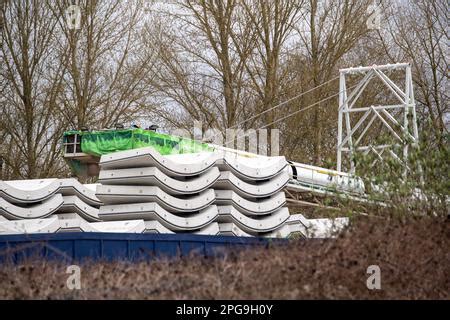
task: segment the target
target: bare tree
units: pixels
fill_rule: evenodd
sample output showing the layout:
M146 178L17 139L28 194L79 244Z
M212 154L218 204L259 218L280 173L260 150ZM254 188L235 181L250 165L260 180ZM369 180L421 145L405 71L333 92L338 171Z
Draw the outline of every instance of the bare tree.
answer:
M141 40L140 35L142 7L136 2L131 5L120 1L99 2L95 1L79 1L82 20L79 28L72 28L66 21L66 10L71 3L67 1L49 2L23 1L8 2L7 8L2 11L2 21L6 21L2 30L1 58L4 63L1 70L0 101L2 108L0 134L3 138L2 149L8 169L5 177L34 177L54 175L64 175L67 169L63 164L59 151L61 138L64 130L85 126L101 128L111 126L118 122L136 121L143 111L150 109L148 103L151 92L144 79L150 78L151 56L141 54Z
M396 62L400 59L412 62L416 99L418 103L419 125L422 129L432 132L438 146L443 147L445 143L444 139L448 131L449 96L448 91L448 53L446 52L448 45L447 12L447 1L441 0L432 0L428 1L411 1L406 4L392 4L386 13L387 31L378 33L385 56L392 62ZM431 120L429 125L427 119Z
M51 44L54 38L56 22L45 3L27 0L9 2L5 10L1 10L4 23L1 35L1 46L0 57L3 67L0 72L0 78L3 85L1 95L2 108L0 122L2 128L5 135L5 140L2 146L5 159L11 177L25 177L30 178L58 173L59 168L57 164L59 138L61 134L61 122L56 114L56 97L61 88L62 67L52 63L55 58L56 52Z
M267 124L266 129L271 129L280 125L272 125L279 110L271 110L280 100L280 96L284 95L283 89L289 86L288 81L289 68L283 68L282 64L287 62L288 53L290 48L287 44L294 31L296 26L303 20L302 11L304 8L304 0L298 1L242 1L242 6L245 13L245 19L250 20L251 31L248 36L254 35L255 40L253 52L245 65L248 77L250 80L252 89L255 93L254 104L254 108L249 108L253 114L264 113L264 118L255 117L253 121L249 121L246 126L252 126L257 123L262 124ZM241 41L235 37L236 42Z
M178 3L174 8L165 9L161 16L167 24L160 21L154 24L159 28L148 28L149 44L158 46L160 66L157 72L158 80L155 84L162 96L175 103L175 107L169 102L171 113L164 108L160 115L176 127L184 127L191 124L192 119L203 121L205 128L232 128L251 118L242 125L244 129L270 122L274 117L274 112L266 112L264 117L252 117L273 106L279 99L281 83L288 69L281 67L281 60L288 55L285 46L294 26L301 17L300 12L303 1L242 1L230 0L225 2L215 1L187 1ZM177 106L181 106L184 113L176 112Z
M292 78L292 84L300 93L323 84L337 76L339 67L343 65L345 56L349 53L368 32L366 24L368 16L367 10L369 2L361 0L347 0L327 1L309 0L304 22L295 27L299 38L297 51L293 52L290 59ZM317 165L322 165L327 158L334 158L335 148L335 135L337 119L337 98L327 100L314 106L306 112L302 112L286 122L286 133L284 137L289 145L295 144L302 153L293 156L300 156L303 161L312 162ZM292 103L289 112L294 112L299 109L325 99L338 91L338 82L336 81L311 92ZM294 148L285 148L289 151Z
M79 128L84 126L100 128L109 127L118 122L130 122L137 116L151 93L150 89L143 81L149 74L150 57L144 57L140 55L141 43L140 34L142 11L141 2L130 3L117 0L110 1L80 1L79 6L81 10L81 22L79 28L71 28L65 21L60 19L60 25L63 35L58 46L60 54L60 64L65 67L64 82L64 90L59 97L61 107L60 112L72 128ZM55 16L63 16L68 2L57 2L53 8Z
M7 1L9 0L0 0L0 11L4 13L4 12L6 9ZM4 18L4 14L1 14L0 17L0 30L2 29L5 22Z
M237 121L242 112L242 107L245 103L245 92L246 88L244 81L246 58L250 49L248 43L241 41L238 45L232 40L237 32L247 30L239 20L238 1L234 0L220 1L194 1L190 0L177 3L174 7L157 12L159 16L168 21L168 25L158 22L158 28L149 28L147 34L149 38L148 42L158 47L160 67L157 71L158 81L154 84L158 89L162 97L182 107L183 112L172 112L168 115L160 115L177 127L184 127L192 123L186 118L202 121L206 126L224 129L233 126ZM240 48L235 47L240 44Z

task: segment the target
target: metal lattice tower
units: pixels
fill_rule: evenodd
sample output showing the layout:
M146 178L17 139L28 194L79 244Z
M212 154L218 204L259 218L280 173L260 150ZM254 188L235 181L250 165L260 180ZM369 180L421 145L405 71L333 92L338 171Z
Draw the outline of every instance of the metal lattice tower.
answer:
M408 167L407 159L409 146L416 145L419 140L418 133L415 104L411 72L411 67L409 63L399 63L386 65L340 69L340 83L338 125L337 170L341 172L348 163L350 173L355 173L356 164L353 160L356 153L361 152L365 154L372 152L377 156L372 166L379 161L384 161L382 156L391 156L404 164L406 174ZM390 104L363 106L358 106L357 102L366 87L372 80L378 78L387 87L396 103ZM391 137L392 143L378 144L374 139L362 144L363 138L374 125L381 125L381 130ZM400 87L384 73L395 70L405 74L404 90ZM346 78L350 75L363 75L363 77L351 91L347 93Z

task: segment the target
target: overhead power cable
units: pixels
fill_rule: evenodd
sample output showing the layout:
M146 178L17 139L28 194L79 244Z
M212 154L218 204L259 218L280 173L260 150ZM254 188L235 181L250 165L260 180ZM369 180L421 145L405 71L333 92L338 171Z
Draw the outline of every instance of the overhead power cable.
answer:
M243 124L260 116L266 113L276 109L287 104L292 101L297 99L302 96L315 90L339 78L339 76L336 77L331 79L319 85L299 94L270 108L263 111L232 126L228 129L232 129L238 127Z
M321 103L337 96L341 93L347 90L349 90L354 88L358 85L356 85L343 90L338 92L332 95L327 97L307 106L287 115L270 123L255 129L255 131L266 128L274 124L284 120L301 112L310 109L315 106L320 104ZM236 138L237 141L242 138L246 138L246 135L243 135Z
M244 120L226 129L232 129L237 128L243 124L247 123L247 122L256 118L266 113L276 109L285 105L292 101L297 99L304 95L309 93L339 78L339 76L337 76L319 85L312 88L293 97L274 106ZM213 139L216 137L220 135L220 133L219 133L209 138Z

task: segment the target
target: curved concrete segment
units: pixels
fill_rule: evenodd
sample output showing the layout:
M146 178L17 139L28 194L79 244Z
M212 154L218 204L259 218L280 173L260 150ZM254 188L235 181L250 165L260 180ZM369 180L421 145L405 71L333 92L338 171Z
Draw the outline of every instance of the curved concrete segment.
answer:
M231 222L236 224L239 228L248 233L255 233L268 232L276 229L282 225L289 217L289 212L287 208L282 208L270 215L261 217L259 219L246 216L241 213L232 206L219 206L218 209L219 214L217 222Z
M307 228L303 226L303 225L299 223L294 223L296 224L285 224L279 228L273 231L263 235L264 237L271 238L287 238L293 235L298 234L302 237L307 237Z
M60 227L59 222L57 217L50 217L52 218L40 219L35 219L12 221L4 221L0 222L0 234L19 234L42 233L52 233L56 232Z
M220 231L219 229L219 225L217 222L213 222L199 230L198 231L194 231L193 234L204 235L218 235Z
M215 199L216 204L221 205L231 205L241 212L247 215L267 215L279 209L286 203L285 194L282 192L267 198L263 199L253 199L256 201L251 201L242 197L233 191L231 190L215 190Z
M145 233L171 234L172 234L176 233L167 228L158 221L157 220L153 220L151 221L144 221L145 223L146 228ZM193 233L191 234L206 235L218 235L219 233L219 228L218 223L213 222L209 224L205 227L199 230L191 232Z
M84 202L90 205L95 206L99 206L103 203L95 196L95 189L96 185L84 185L79 182L73 178L67 179L59 179L60 193L64 196L76 196L80 198Z
M295 234L299 234L303 237L307 237L307 228L303 224L299 223L294 223L288 224L288 220L284 224L272 231L268 232L262 232L255 235L258 236L272 238L287 238ZM220 235L232 236L247 237L253 237L254 235L246 232L239 228L239 226L232 222L230 223L219 223Z
M66 218L62 219L58 216L60 227L58 231L59 232L93 232L97 231L95 229L91 227L90 223L85 220L79 216L72 218Z
M90 188L83 185L74 178L69 178L67 179L43 179L2 181L0 181L0 196L8 201L8 202L16 204L26 204L44 201L57 193L69 196L73 195L77 196L90 205L98 206L102 204L96 197L94 192Z
M23 204L43 201L51 197L57 191L58 187L57 179L34 179L32 180L18 180L4 181L0 180L0 198L4 198L6 200L11 203L18 204Z
M123 223L128 221L116 221L104 222L103 224L89 223L81 218L64 219L59 219L59 225L54 223L57 228L53 228L51 232L115 232L123 232L117 229L125 228L131 232L136 232L141 233L140 222L137 223L137 229L135 224L127 225ZM144 221L145 226L144 233L171 234L175 233L156 220ZM218 223L213 222L202 228L193 232L193 234L206 235L217 235L219 232L219 228ZM0 223L0 233L3 231L2 227ZM40 219L44 222L51 219ZM144 220L134 220L137 221L142 221Z
M165 174L155 167L146 167L142 168L136 168L109 170L100 170L99 182L104 185L128 185L151 186L157 186L169 194L192 194L201 192L212 186L214 182L216 182L220 175L219 169L214 167L208 170L203 174L197 177L189 179L182 177L182 180L175 179Z
M211 167L216 165L223 171L231 170L236 175L243 179L252 181L269 179L275 176L282 171L288 164L284 156L274 157L249 157L236 154L225 153L221 151L168 155L164 156L150 147L135 149L112 153L101 157L100 164L102 170L120 169L150 167L156 167L166 174L173 177L180 176L190 176L202 174Z
M183 217L170 213L154 202L148 203L137 203L121 205L107 205L100 208L99 216L104 220L120 220L133 219L156 220L172 231L179 230L181 231L186 230L186 231L200 229L208 225L216 219L218 215L217 207L213 205L197 213Z
M106 204L130 204L146 202L156 202L165 209L172 212L189 212L202 210L214 202L214 191L211 189L207 189L198 195L183 199L184 198L178 198L168 194L157 187L153 186L117 186L99 185L97 188L97 197L102 200Z
M56 212L63 204L63 198L60 194L56 194L41 203L32 205L32 206L23 207L12 204L8 202L4 199L0 197L0 214L7 218L11 220L28 219L33 219L44 218Z
M126 221L119 221L97 222L89 223L90 227L93 228L94 232L100 232L123 233L143 233L145 230L145 224L143 220L128 220Z
M281 172L288 164L284 156L276 157L255 157L253 158L227 154L217 161L217 166L223 171L231 171L242 180L252 181L257 180L266 180L274 177Z
M106 222L94 222L90 223L81 218L75 218L71 219L59 219L59 228L58 232L101 232L124 233L142 233L147 229L143 220L110 221Z
M123 151L101 156L100 165L102 170L131 168L148 167L157 167L167 175L172 176L191 176L201 174L213 166L218 158L218 154L211 152L207 152L177 155L182 157L176 158L171 158L167 156L163 156L151 147L147 147L131 150Z
M286 222L286 224L295 225L301 225L306 228L309 228L311 225L310 220L306 219L302 214L291 214L289 218Z
M257 183L252 183L241 180L230 171L222 171L218 180L214 185L214 189L225 189L232 190L238 194L242 197L251 197L255 198L262 197L267 197L272 195L282 190L286 186L290 179L289 174L285 171L280 173L268 181L261 182Z
M93 207L87 204L75 196L63 196L63 204L57 213L77 213L79 214L88 221L92 222L97 221L101 221L98 216L99 209Z
M219 223L219 233L220 235L229 236L248 237L253 237L252 235L247 233L242 230L235 224L231 222L229 223Z
M57 217L58 217L59 220L72 219L82 219L84 220L78 213L74 212L68 212L66 213L57 213L53 215Z
M167 228L158 221L157 220L153 220L151 221L144 221L146 229L145 229L144 233L148 233L167 234L172 234L176 233Z

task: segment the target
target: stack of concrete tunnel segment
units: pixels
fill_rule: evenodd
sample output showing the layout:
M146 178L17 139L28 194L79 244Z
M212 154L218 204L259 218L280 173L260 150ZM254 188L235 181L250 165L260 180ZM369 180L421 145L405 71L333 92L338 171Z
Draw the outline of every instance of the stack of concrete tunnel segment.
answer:
M142 221L103 222L99 217L99 208L102 204L95 194L96 185L84 185L73 178L66 179L42 179L7 181L0 181L0 234L48 233L78 231L93 232L144 232L146 227Z
M162 156L151 148L142 148L104 155L100 161L100 173L96 196L105 204L100 207L99 215L102 220L122 221L128 219L142 219L147 223L159 224L173 232L198 232L204 234L208 231L220 235L251 236L263 236L270 237L279 235L286 237L295 232L301 232L307 228L306 220L287 223L296 217L289 214L283 189L289 181L289 176L285 169L288 164L283 156L264 159L239 157L235 154L220 151Z
M285 157L257 157L250 154L242 154L224 149L211 152L169 155L163 156L150 147L110 153L101 157L98 184L82 184L73 178L0 181L0 234L75 232L163 233L189 233L207 235L251 236L284 238L297 234L301 236L322 236L313 229L319 225L322 232L331 228L324 219L306 219L302 214L290 214L286 204L284 189L293 180ZM342 220L338 224L345 225L346 221Z

